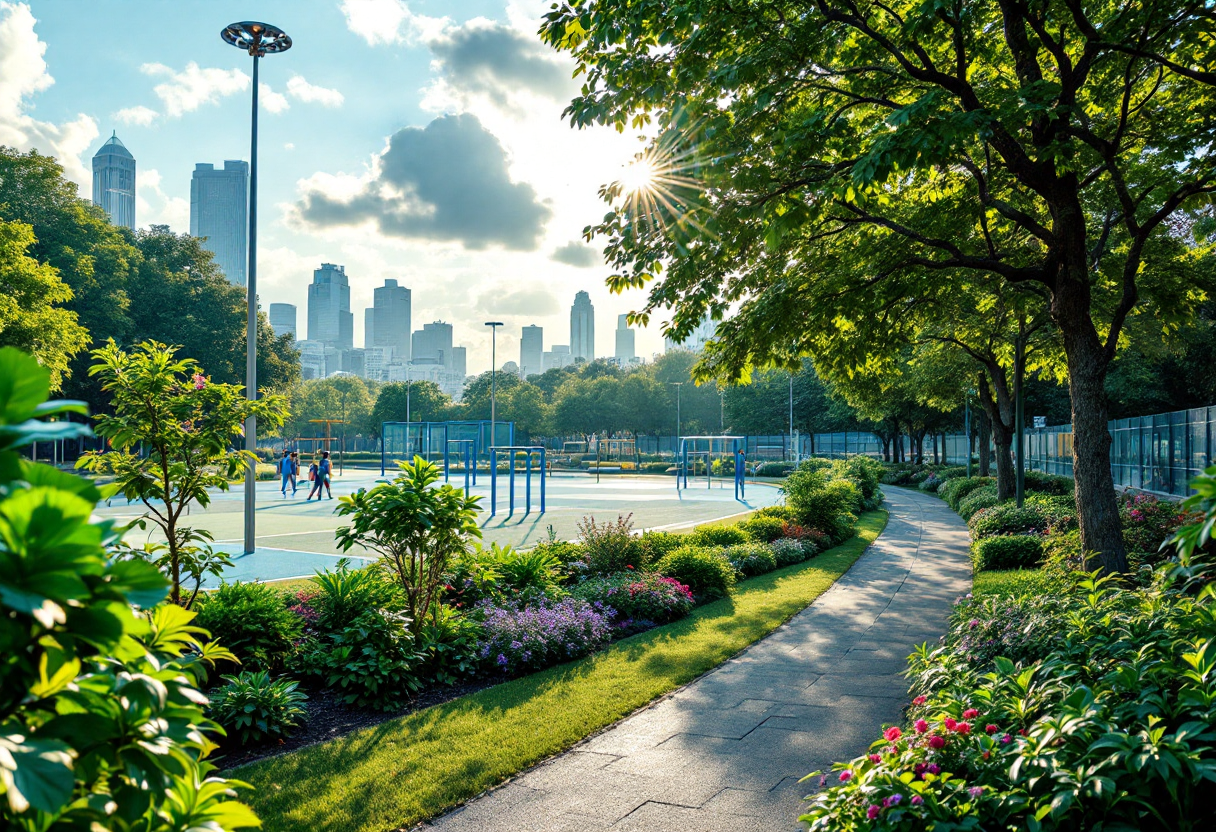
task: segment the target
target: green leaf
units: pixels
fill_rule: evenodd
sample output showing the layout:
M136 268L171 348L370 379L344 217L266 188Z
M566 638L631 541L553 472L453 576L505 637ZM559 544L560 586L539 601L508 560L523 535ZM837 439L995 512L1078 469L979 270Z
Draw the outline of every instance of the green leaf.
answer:
M9 805L14 812L23 812L30 808L50 814L57 814L71 798L74 786L74 778L68 746L57 740L38 740L12 731L16 726L10 723L6 725L0 737L0 780L5 786Z

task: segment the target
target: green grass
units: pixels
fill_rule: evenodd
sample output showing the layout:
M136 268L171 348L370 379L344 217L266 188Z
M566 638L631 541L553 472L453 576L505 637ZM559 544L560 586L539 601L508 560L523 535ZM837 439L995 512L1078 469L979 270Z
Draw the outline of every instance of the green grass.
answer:
M1058 579L1040 569L1026 569L1022 570L988 571L979 572L974 575L972 592L975 597L998 595L1013 596L1020 596L1032 594L1050 594L1058 591Z
M685 619L624 640L591 657L534 674L334 740L240 768L233 775L255 786L248 799L269 830L330 830L378 832L410 826L449 809L617 721L660 696L686 684L769 633L828 589L855 561L886 525L886 511L863 514L857 538L803 563L743 582L733 597L702 606Z

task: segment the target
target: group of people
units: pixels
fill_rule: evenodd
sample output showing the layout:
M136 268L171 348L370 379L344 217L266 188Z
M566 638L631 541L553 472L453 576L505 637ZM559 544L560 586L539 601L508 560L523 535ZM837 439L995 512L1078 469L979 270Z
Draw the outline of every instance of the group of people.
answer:
M310 501L315 493L319 502L322 498L321 492L323 488L327 497L332 498L331 486L332 466L329 451L321 451L319 457L315 457L308 470L308 478L313 484L305 501ZM283 496L287 497L287 489L290 484L293 497L298 491L297 479L300 469L299 453L285 450L277 465L277 471L281 478L281 489Z

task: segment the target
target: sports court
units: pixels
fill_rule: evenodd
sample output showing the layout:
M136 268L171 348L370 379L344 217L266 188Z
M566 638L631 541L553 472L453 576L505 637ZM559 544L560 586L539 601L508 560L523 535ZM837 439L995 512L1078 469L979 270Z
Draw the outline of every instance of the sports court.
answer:
M732 480L715 478L709 488L705 478L690 478L689 487L678 491L673 476L602 475L598 484L594 475L571 473L546 478L546 513L539 513L539 474L532 479L532 511L525 506L523 477L517 475L515 511L509 514L506 474L498 478L498 514L489 516L490 479L483 474L471 493L481 497L482 509L479 519L485 543L526 547L548 539L550 526L558 539L573 539L578 535L577 524L587 514L601 521L632 513L635 529L679 529L738 515L782 501L780 491L770 483L747 482L745 500L735 500ZM307 576L333 565L340 556L333 531L346 522L334 513L338 496L371 486L382 479L379 470L349 469L333 480L334 499L306 501L308 481L301 480L298 493L282 497L277 480L257 483L257 552L234 557L234 567L225 574L227 580L273 580ZM182 522L212 532L219 548L238 555L243 547L243 486L237 483L231 491L214 493L209 509L195 511ZM118 498L98 507L99 517L132 520L142 514L141 505ZM465 478L453 475L451 485L463 488ZM366 555L354 549L347 557Z

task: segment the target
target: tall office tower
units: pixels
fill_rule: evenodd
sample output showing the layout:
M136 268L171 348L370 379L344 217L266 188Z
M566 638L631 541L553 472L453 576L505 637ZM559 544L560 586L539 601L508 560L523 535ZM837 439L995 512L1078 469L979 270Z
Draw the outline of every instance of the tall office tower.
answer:
M571 353L574 358L582 358L589 362L595 360L594 310L587 292L579 291L576 296L570 312Z
M350 310L350 290L348 278L342 265L324 263L314 273L313 283L308 286L308 340L324 342L340 350L353 349L353 315Z
M708 313L689 336L680 342L674 342L670 337L664 336L665 352L676 350L696 352L702 351L706 343L713 338L716 332L717 322L713 320Z
M618 324L615 334L615 357L622 366L636 360L635 331L629 328L627 315L618 315Z
M270 303L269 308L269 321L276 337L280 337L286 333L294 339L296 338L297 314L296 305L284 303Z
M375 334L370 346L391 347L399 360L408 361L411 353L411 293L409 289L398 285L396 279L386 279L383 287L379 287L374 289L373 323L371 331Z
M232 284L246 286L248 227L248 204L249 164L243 161L225 160L223 170L216 170L213 164L205 163L196 164L191 183L190 214L190 235L204 239L202 246L215 254L215 261Z
M374 330L374 325L375 311L374 307L366 307L364 314L364 326L365 332L364 349L372 349L375 347Z
M423 329L413 333L411 348L411 361L417 363L435 363L447 367L452 359L453 343L453 332L451 324L439 321L423 325Z
M449 368L452 374L458 375L462 378L467 375L467 351L465 346L453 346L451 353L452 356Z
M543 352L543 369L546 370L565 367L573 364L573 358L569 345L553 345L550 351Z
M521 377L526 380L529 376L543 373L543 327L532 325L523 327L520 344L520 360L519 364Z
M135 230L136 160L114 133L97 152L92 159L93 187L93 202L105 210L114 224Z

